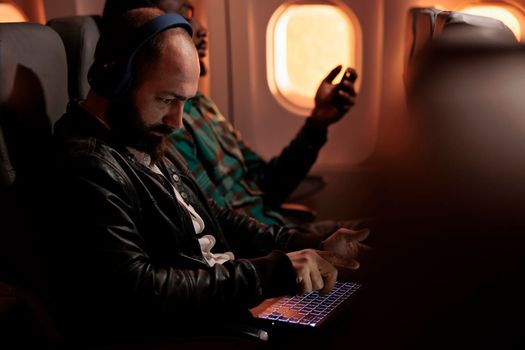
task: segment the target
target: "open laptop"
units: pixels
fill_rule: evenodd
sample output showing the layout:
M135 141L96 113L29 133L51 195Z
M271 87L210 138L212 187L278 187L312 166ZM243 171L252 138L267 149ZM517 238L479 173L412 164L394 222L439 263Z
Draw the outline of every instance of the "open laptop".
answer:
M362 286L361 284L352 282L342 282L338 281L333 289L327 295L321 296L317 291L294 296L287 296L269 299L258 306L250 310L252 314L261 326L265 326L273 330L279 329L286 330L294 329L300 331L308 329L313 329L321 327L340 311L346 309L347 305L352 297Z

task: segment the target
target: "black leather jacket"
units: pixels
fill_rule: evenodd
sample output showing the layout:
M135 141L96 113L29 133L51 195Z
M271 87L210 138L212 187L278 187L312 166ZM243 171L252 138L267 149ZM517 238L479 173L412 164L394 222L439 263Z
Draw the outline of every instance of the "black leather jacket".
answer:
M295 274L290 261L283 251L317 245L319 240L276 226L265 226L248 217L214 205L199 188L174 149L168 151L160 167L166 176L160 176L138 162L126 148L116 143L111 134L97 119L75 103L71 103L66 114L55 125L54 142L57 159L57 180L60 207L58 221L63 223L54 244L56 261L61 310L74 332L87 330L89 335L126 333L163 328L167 325L189 325L214 323L232 314L233 310L245 310L256 305L266 298L295 292ZM203 259L190 216L176 200L172 184L203 218L206 228L202 234L212 234L216 239L215 252L233 251L236 257L234 261L209 267Z

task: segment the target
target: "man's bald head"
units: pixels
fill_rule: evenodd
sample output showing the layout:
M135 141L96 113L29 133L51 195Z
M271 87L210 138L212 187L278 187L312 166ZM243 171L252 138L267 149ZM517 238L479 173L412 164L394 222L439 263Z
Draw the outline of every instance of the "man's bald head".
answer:
M125 145L150 154L153 162L160 158L169 144L169 134L182 126L182 114L185 101L195 95L198 87L199 71L198 53L188 32L183 28L177 27L165 29L143 44L137 44L138 30L148 22L164 14L161 10L152 8L140 8L126 12L114 20L103 32L98 46L95 61L102 67L106 63L112 68L112 60L117 60L116 64L128 69L128 63L132 64L130 81L120 93L99 95L96 89L88 95L86 102L92 111L99 111L98 115L105 121L116 139ZM139 47L140 48L130 61L131 53ZM104 108L95 107L104 104Z
M95 62L110 63L116 62L120 64L129 60L130 53L134 50L137 32L143 25L159 16L166 14L162 10L155 8L137 8L123 13L112 20L104 29L99 40L95 54ZM175 28L170 28L159 33L143 45L133 58L132 67L133 84L145 74L146 74L151 67L155 65L166 50L171 46L170 52L173 54L182 55L191 59L193 49L191 48L192 40L189 34L182 28L177 27ZM183 60L177 60L178 63L183 63ZM179 50L175 49L179 46Z

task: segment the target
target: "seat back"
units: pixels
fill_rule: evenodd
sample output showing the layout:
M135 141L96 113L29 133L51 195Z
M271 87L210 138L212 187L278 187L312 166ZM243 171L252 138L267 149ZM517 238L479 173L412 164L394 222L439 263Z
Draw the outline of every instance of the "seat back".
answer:
M410 120L415 132L413 136L416 141L413 149L418 149L412 162L414 177L432 191L434 199L448 210L453 207L458 212L480 212L493 217L520 217L525 206L525 120L522 115L525 108L525 96L522 89L525 84L525 47L516 43L460 41L443 37L431 44L420 63L419 69L409 88L408 103L411 113Z
M495 209L493 203L512 192L497 177L507 178L509 184L521 185L517 180L520 160L512 161L511 145L519 146L521 128L510 128L511 120L517 121L521 101L519 85L523 69L518 58L521 47L510 30L499 21L488 18L441 11L436 14L433 31L426 27L427 38L432 31L432 40L427 39L413 55L408 65L406 84L406 100L409 111L396 117L395 126L385 130L378 153L385 156L379 160L383 172L388 175L382 179L381 196L378 200L381 214L413 216L417 212L429 214L460 212L471 208L488 213ZM426 15L426 25L432 22L427 18L432 14L417 8L416 13ZM490 176L493 165L504 173ZM503 140L500 145L496 140L495 135ZM514 207L518 207L518 202L512 201Z
M416 7L410 9L408 13L407 29L407 33L406 37L407 41L405 46L406 50L405 59L406 64L410 63L415 55L427 44L433 39L435 26L437 17L441 10L434 8L426 8Z
M101 21L101 17L96 15L90 16L74 16L58 18L48 21L47 25L56 31L60 36L65 46L68 64L68 91L70 99L85 99L90 87L87 78L88 71L94 59L94 54L97 42L100 35L99 25Z
M500 21L492 18L468 14L452 11L442 11L435 8L421 8L417 7L410 9L408 14L406 56L406 64L404 74L405 85L408 85L414 70L417 69L417 57L432 41L443 37L449 42L456 41L460 43L472 44L473 42L486 43L505 43L514 44L518 42L511 30Z
M53 123L64 113L67 102L67 83L65 50L59 36L51 29L39 24L31 23L2 23L0 27L0 280L3 284L0 290L0 305L7 300L16 300L21 309L27 310L27 306L34 310L33 317L41 321L43 307L40 301L47 289L44 264L39 255L39 240L44 229L45 209L48 199L45 195L45 189L49 187L50 153L51 136ZM1 342L18 339L18 346L39 338L38 331L44 340L48 335L57 335L48 327L8 328L8 332L2 336ZM18 319L19 313L4 315L0 307L0 314L1 324L16 324L9 319ZM7 322L3 316L9 317Z
M53 123L64 113L67 102L66 71L67 64L62 42L54 31L44 26L32 23L6 23L0 25L0 107L1 125L6 148L3 153L7 155L12 168L12 180L21 175L33 173L35 169L34 162L42 163L49 142Z

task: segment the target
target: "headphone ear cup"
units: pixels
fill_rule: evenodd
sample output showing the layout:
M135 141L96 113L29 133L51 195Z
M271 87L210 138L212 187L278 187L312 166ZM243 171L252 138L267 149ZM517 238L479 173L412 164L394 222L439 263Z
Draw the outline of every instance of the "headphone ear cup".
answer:
M101 61L93 63L88 72L88 81L92 89L99 95L103 97L110 98L116 97L125 91L131 85L132 76L128 62L125 65L119 64L114 60L109 61Z

